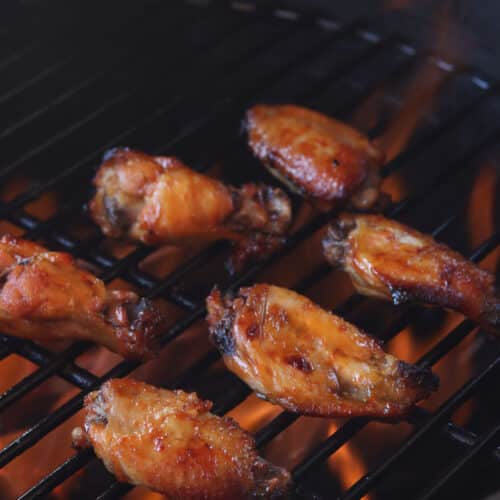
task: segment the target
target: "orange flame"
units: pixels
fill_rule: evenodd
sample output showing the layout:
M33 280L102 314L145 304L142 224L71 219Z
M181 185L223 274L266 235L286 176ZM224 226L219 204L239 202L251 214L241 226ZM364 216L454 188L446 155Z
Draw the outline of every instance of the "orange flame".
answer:
M490 160L482 166L473 184L471 192L468 200L467 219L467 225L470 242L473 247L477 246L493 233L495 229L494 213L495 209L495 200L497 180L498 175L494 164Z
M330 470L338 479L343 491L347 490L351 486L363 476L366 472L366 467L358 453L350 443L347 443L339 449L328 460L328 466ZM328 433L329 434L336 432L339 426L336 424L331 424ZM368 494L362 498L369 500L373 498L372 494Z

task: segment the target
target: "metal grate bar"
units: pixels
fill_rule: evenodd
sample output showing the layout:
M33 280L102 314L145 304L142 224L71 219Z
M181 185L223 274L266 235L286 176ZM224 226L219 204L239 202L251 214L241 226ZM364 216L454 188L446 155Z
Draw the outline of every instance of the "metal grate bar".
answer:
M22 218L16 217L14 218L14 222L22 225L22 227L30 228L31 229L34 223L34 217L28 218L23 214ZM365 56L373 54L372 53L372 51L368 51L359 61L360 63L365 57ZM338 69L342 72L346 71L350 68L348 67L344 68L340 68Z
M444 433L451 439L468 447L474 446L480 438L477 434L465 428L461 427L450 421L449 421L444 429ZM428 419L432 417L432 413L418 406L412 414L408 416L408 421L416 427L421 427ZM494 449L492 453L495 460L500 461L500 445Z
M0 411L4 411L7 407L41 384L67 363L65 357L61 356L59 357L55 357L49 362L28 376L18 383L11 387L0 396ZM74 344L65 353L68 357L73 358L77 356L81 353L81 344Z
M179 335L188 327L204 315L204 308L182 294L177 295L170 289L181 277L203 263L210 254L219 250L215 247L210 247L179 268L165 280L157 280L139 271L136 266L151 250L140 246L123 261L112 258L101 251L94 251L88 241L79 242L54 229L65 219L58 216L45 222L16 211L47 189L53 187L88 166L95 156L94 152L76 162L79 166L58 180L50 179L48 183L41 183L20 196L11 204L1 206L0 211L33 235L47 237L50 230L50 238L70 251L81 254L105 268L103 274L108 280L120 276L148 290L148 295L155 297L165 293L173 302L184 306L190 313L166 332L162 340L164 344ZM41 368L12 388L0 400L0 410L12 403L52 375L58 372L61 376L73 378L75 385L83 388L82 393L39 422L0 453L0 461L7 463L24 450L31 446L81 407L81 396L110 376L124 376L136 367L138 363L124 362L119 364L100 379L89 373L80 379L75 375L81 368L69 364L85 346L76 345L60 355L41 355L36 346L26 357L38 357ZM198 114L166 147L178 144L206 126L228 108L232 110L248 99L249 95L278 80L319 49L325 49L326 45L320 44L270 75L270 79L265 72L262 79L267 81L250 85L245 92L220 101L199 120ZM38 494L47 493L84 465L92 458L92 454L78 453L29 490L22 498L31 498ZM322 226L328 220L326 215L314 221L299 232L279 255L262 265L252 267L245 275L231 282L230 288L234 288L252 279L263 267L283 255ZM466 161L462 160L445 169L424 189L394 207L391 213L398 214L424 200L430 189L434 189L447 181L456 170L455 166L462 167ZM455 115L443 123L436 134L431 134L413 147L415 154L419 153L423 145L435 140L436 136L449 130L451 126L465 120L484 98L495 94L497 90L485 92L477 99L467 105ZM451 333L421 361L432 364L447 353L476 326L470 321L458 334ZM260 446L268 442L296 420L297 416L284 412L257 434L256 439ZM226 412L250 392L243 384L235 382L235 386L216 406L217 412ZM390 76L404 73L409 66L409 61L358 92L352 99L352 105ZM219 357L213 351L184 377L194 379ZM478 444L479 440L462 429L456 428L450 434L454 439L474 447ZM500 131L496 131L464 157L468 160L490 144ZM478 258L498 246L498 235L494 235L477 253ZM424 417L412 422L421 430L425 425L435 426L435 415ZM392 162L386 171L386 175L403 166L402 156L408 154L408 150L396 159L401 163ZM355 419L346 424L344 434L355 433L359 420ZM101 498L106 498L109 491L117 493L127 491L128 486L114 484ZM321 275L323 268L304 280L300 286L311 284ZM392 41L375 44L371 51L376 55L383 46L391 46ZM119 135L127 138L140 127L136 125ZM5 356L12 352L14 344L7 339L5 346ZM437 230L442 231L455 219L453 215ZM168 108L156 113L152 120L163 115ZM358 299L354 296L349 302L355 306ZM331 453L323 448L324 459ZM454 67L450 77L459 72ZM336 437L338 443L342 443L341 435ZM407 320L407 315L395 323ZM319 462L312 458L311 466ZM339 37L338 31L332 39ZM349 33L348 29L341 34Z
M72 124L63 128L58 132L52 135L50 139L41 144L28 150L14 161L3 167L0 171L0 180L14 169L24 165L29 160L31 161L34 157L44 151L50 146L71 135L97 116L116 106L117 102L112 99L108 99L97 108L89 113L83 118L79 119ZM189 69L193 73L196 62L203 61L201 53L178 61L182 58L179 55L170 61L165 61L166 65L176 63L180 66L178 75L182 75L182 70L187 73L186 78L189 77ZM205 58L214 49L218 46L229 36L233 35L243 25L237 23L231 30L215 34L208 39L208 49ZM131 101L134 97L138 98L143 89L140 87L122 91L120 98L122 106ZM244 54L237 54L238 60L240 64L244 62ZM157 114L160 110L153 108L153 115ZM256 47L264 45L260 40ZM172 101L167 106L168 110L172 105ZM48 189L41 186L42 190Z
M97 383L78 394L51 414L45 417L32 427L0 451L0 466L4 466L25 450L32 446L53 429L80 409L85 394L98 387L101 383L110 378L125 376L138 366L137 362L124 361L98 379ZM168 330L161 340L162 345L176 337L198 320L204 317L206 311L203 303L198 308L176 323ZM312 223L296 234L279 254L273 256L269 261L274 261L303 239L317 230L325 221L325 216L320 216ZM260 266L254 266L242 276L233 281L231 287L239 287L241 283L246 282L260 270Z
M492 445L491 442L497 440L500 433L500 423L498 423L482 437L461 457L451 464L445 472L441 474L438 480L419 497L422 500L426 500L436 496L450 480L454 478L459 472L479 454Z
M369 419L356 418L351 420L343 426L319 447L314 453L298 466L294 472L295 477L299 480L315 465L325 459L344 444L356 433L363 428L369 423ZM475 324L468 320L466 320L451 332L429 352L427 356L423 357L419 364L426 365L432 365L453 348L471 332L476 328ZM396 330L391 334L385 334L382 338L390 339L409 323L407 319L395 328L391 326L390 330ZM419 309L414 309L408 316L415 316ZM464 436L462 431L457 430L455 434L460 433L460 437ZM416 424L416 422L410 418L409 423ZM487 240L488 249L492 240Z
M51 46L44 47L37 45L31 52L29 61L24 61L23 65L17 65L21 73L19 80L15 80L16 71L12 72L12 67L6 75L8 83L0 96L0 104L4 109L6 102L15 98L21 104L20 109L25 106L27 91L38 92L41 83L46 85L46 80L53 79L57 75L64 76L66 72L70 72L77 64L80 71L86 65L82 54L94 51L96 55L91 62L95 64L97 59L101 58L101 65L105 65L105 54L97 49L103 46L105 40L111 41L113 37L119 36L120 28L126 29L132 26L134 22L138 21L137 16L127 16L125 12L117 16L115 22L111 28L103 22L102 29L94 29L92 39L79 37L77 44L70 42L75 37L73 32L65 40L66 44L62 48L59 44L55 47ZM34 64L38 71L34 74L26 74L26 68L30 68ZM84 22L82 18L79 23L84 27ZM3 109L4 117L8 115ZM58 58L53 58L55 52ZM19 100L23 96L23 101Z
M152 286L151 282L147 283L149 282L144 283L144 279L143 278L141 283L137 283L140 284L141 286L145 286L149 287ZM98 262L98 264L102 265L103 264L102 262Z
M294 471L294 477L299 480L316 464L321 462L344 444L356 433L363 428L369 423L368 419L355 418L351 420L332 435L309 457L305 461L298 465ZM465 320L429 351L417 364L428 367L434 364L445 355L459 343L472 331L477 327L471 320ZM499 234L495 234L478 248L471 256L471 260L476 261L481 259L496 247L499 243ZM435 414L431 423L430 419L426 425L433 425L435 422ZM366 477L372 479L374 475L371 471ZM342 430L347 426L346 431Z
M0 337L4 342L8 342L10 353L15 353L40 366L50 363L55 356L64 358L67 364L57 374L70 383L77 387L84 388L93 382L94 375L80 367L71 364L72 357L63 352L56 354L51 353L42 347L27 340L20 341L11 337L1 335ZM81 343L82 352L86 349L85 344Z
M492 362L478 375L474 377L463 386L460 390L456 392L436 411L431 419L419 429L394 453L378 467L362 478L342 496L343 499L348 499L361 498L380 479L382 475L387 473L394 464L398 460L413 447L415 443L438 425L442 424L449 415L471 396L478 386L500 366L500 357Z
M5 46L9 59L13 49L16 60L24 56L26 52L38 49L49 50L54 43L58 44L61 33L68 42L74 43L80 40L82 35L87 35L88 25L95 27L95 36L102 35L104 30L109 29L109 13L113 14L113 18L118 24L126 16L132 16L140 12L132 3L116 2L108 2L105 6L98 2L87 2L83 10L81 5L72 4L72 8L68 8L67 4L61 4L56 7L59 16L55 17L52 13L29 8L23 10L22 16L13 21L7 17L0 19L6 22L6 29L8 33L3 41L2 50ZM49 25L54 28L49 31L45 28ZM35 36L37 43L31 43ZM120 4L120 9L115 8Z
M195 25L191 27L201 29L206 22L212 20L217 13L215 10L203 11L196 9L195 13L204 12L205 16L195 15L190 11L183 11L171 16L165 21L161 15L156 16L146 37L141 36L126 48L117 47L114 54L97 54L100 58L98 65L103 67L95 68L95 59L92 59L93 66L91 76L86 76L87 72L81 70L86 67L86 61L78 61L78 72L69 83L70 87L63 88L61 92L55 95L51 92L43 105L35 108L23 105L22 109L18 110L18 104L14 109L16 118L3 128L0 134L0 141L29 125L33 127L33 122L50 112L54 113L59 107L71 104L73 98L84 91L88 91L90 87L96 90L105 83L105 78L125 74L127 65L134 66L139 71L146 71L151 68L152 61L148 58L141 57L149 45L159 39L163 35L162 43L167 43L172 35L169 29L181 23ZM134 17L124 29L131 27L139 21ZM132 29L129 33L133 36L140 31ZM41 99L37 91L36 99L37 105ZM97 40L100 45L102 40ZM9 114L9 108L5 115Z
M34 218L30 217L23 216L23 220L22 221L23 225L28 225L28 227L33 228L35 228L31 230L32 232L36 231L36 224L34 220ZM188 305L192 308L195 306L192 303ZM74 252L74 248L68 248L68 250L73 250ZM101 260L99 263L101 266L103 263ZM144 285L144 281L143 279L141 285ZM186 301L184 301L183 304L186 305ZM165 283L162 285L165 286ZM149 285L151 286L151 282Z
M403 151L389 163L385 165L381 168L381 173L385 178L403 166L414 152L420 150L427 145L433 142L439 137L448 132L472 114L474 110L480 107L486 100L499 95L499 87L494 85L485 90L477 97L457 112L443 121L436 131L430 132L420 139L413 145Z
M254 23L258 17L250 15L248 16L242 16L243 21L235 22L228 29L224 29L218 32L212 33L206 33L204 50L193 54L187 53L187 54L176 52L175 57L165 60L164 63L168 68L172 63L178 66L175 77L168 80L176 80L183 76L189 81L189 75L194 73L196 63L207 65L211 59L204 61L203 56L207 57L225 40L230 36L234 38L234 34L244 27ZM189 39L187 35L191 32L179 35L181 38L176 41L182 46L184 36L187 47L191 46L187 43ZM246 44L251 47L255 43L261 43L259 41ZM144 85L141 86L136 89L136 95ZM214 68L217 61L213 60ZM2 171L1 174L4 175L6 171ZM238 58L243 54L237 55Z
M323 447L320 454L314 455L310 461L306 461L302 463L303 470L297 469L297 477L305 473L309 468L316 464L322 456L324 460L334 451L343 444L342 439L347 436L347 439L370 422L366 419L354 419L345 425L345 430L336 435L336 439L331 441L328 447ZM256 441L258 446L263 446L299 418L299 415L295 415L288 412L284 411L258 432L256 436ZM222 402L217 403L216 408L217 413L224 413L243 400L247 396L250 391L245 385L238 391L232 391L230 395ZM431 352L435 356L446 354L457 342L456 335L451 334L436 346ZM130 485L122 485L118 483L114 483L98 498L102 499L115 497L118 492L122 494L132 488ZM490 239L478 248L470 258L474 260L478 260L492 250L498 242L493 239ZM393 332L392 336L396 335L413 317L419 310L415 309L412 316L410 313L403 325L398 322L396 328L392 327ZM437 228L442 231L448 224L444 223ZM452 347L449 346L451 338L455 338ZM474 324L466 320L466 323L471 323L473 330ZM424 362L429 358L423 358ZM387 338L387 334L383 337Z

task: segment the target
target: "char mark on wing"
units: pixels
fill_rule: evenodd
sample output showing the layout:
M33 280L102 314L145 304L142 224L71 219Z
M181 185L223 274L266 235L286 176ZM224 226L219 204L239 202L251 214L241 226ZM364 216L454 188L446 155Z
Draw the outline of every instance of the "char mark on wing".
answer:
M235 343L232 332L235 315L232 305L232 299L230 296L222 297L220 290L216 286L207 298L207 306L208 314L207 318L209 326L209 333L210 339L222 355L232 355L235 351Z
M313 368L311 364L305 356L299 355L293 355L286 358L286 362L294 368L307 374L312 372Z
M126 231L132 225L133 221L130 216L126 209L121 206L114 197L103 195L103 204L105 211L106 217L108 221L112 227L121 231Z
M325 236L322 241L323 251L325 256L330 264L336 266L342 265L346 251L347 239L351 231L355 229L356 225L355 221L351 220L337 219L329 225Z
M404 379L408 383L409 387L417 388L421 390L423 395L427 395L432 392L437 390L439 383L439 378L427 368L423 368L417 365L410 364L403 361L399 361L398 368L399 373Z
M232 327L234 319L234 315L232 311L228 310L221 319L221 320L212 327L210 331L210 338L222 355L231 355L235 353L235 344L232 332Z

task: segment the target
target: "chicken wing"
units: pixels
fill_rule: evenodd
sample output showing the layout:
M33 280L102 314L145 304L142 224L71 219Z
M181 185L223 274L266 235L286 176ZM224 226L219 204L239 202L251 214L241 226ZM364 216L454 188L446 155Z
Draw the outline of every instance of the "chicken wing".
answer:
M354 215L344 214L330 226L323 243L325 257L331 264L341 266L350 275L354 285L359 293L391 300L395 305L410 301L433 304L458 311L475 320L491 331L500 332L500 299L495 287L495 278L443 244L437 243L433 238L395 221L376 215Z
M210 413L212 403L198 398L196 394L160 389L138 381L114 379L104 383L98 391L90 393L85 400L85 427L73 430L73 442L76 447L92 447L108 469L118 480L145 486L162 493L171 499L184 499L227 500L249 498L282 498L287 496L291 480L288 472L271 464L258 456L253 439L230 418L222 418Z
M247 184L240 188L225 185L217 180L192 170L175 158L165 157L153 157L140 152L127 149L116 149L107 153L94 181L96 194L89 206L91 216L106 235L117 238L126 238L154 245L187 245L195 241L210 241L218 239L231 239L241 247L248 240L252 241L268 239L281 242L291 222L291 202L282 190L263 185ZM262 252L267 248L275 249L275 245L254 245L249 248Z
M154 354L157 347L157 339L165 323L165 319L156 306L150 301L128 291L108 290L101 280L79 267L69 254L49 251L36 243L6 235L0 238L0 329L7 334L37 340L74 339L95 341L128 358L147 358Z
M207 299L208 317L211 338L222 354L227 367L244 381L261 396L291 411L308 415L329 417L344 416L367 416L387 418L401 417L418 401L428 396L437 386L437 380L431 372L403 362L384 352L378 342L349 323L317 306L308 299L292 291L271 285L260 284L249 288L242 288L235 298L222 298L219 291L214 290Z
M248 134L249 146L255 156L277 177L292 189L310 199L318 208L327 210L350 203L354 207L361 209L370 209L382 200L379 191L380 182L378 168L383 163L384 155L372 145L364 135L345 124L312 110L292 105L256 105L248 111L244 124Z

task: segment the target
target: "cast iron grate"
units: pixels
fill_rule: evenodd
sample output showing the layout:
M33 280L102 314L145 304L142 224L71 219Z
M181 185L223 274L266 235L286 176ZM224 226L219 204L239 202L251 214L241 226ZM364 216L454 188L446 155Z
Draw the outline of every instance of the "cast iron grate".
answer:
M383 168L385 178L400 176L408 181L408 195L396 201L386 212L467 250L459 229L464 219L465 194L482 157L493 156L500 133L500 103L497 83L457 61L444 61L432 53L418 50L398 35L382 36L368 30L361 21L352 25L250 2L150 2L111 2L104 8L96 2L87 2L73 19L66 5L53 2L34 4L31 11L19 13L24 25L2 23L3 48L0 57L0 142L2 150L0 178L6 187L12 175L25 174L32 180L11 199L0 202L0 218L23 229L25 237L44 240L48 245L71 252L98 267L105 282L119 277L142 289L150 297L162 297L184 310L184 316L167 330L161 340L165 346L205 315L203 297L213 282L190 286L190 277L226 250L224 244L215 244L197 254L160 281L139 269L139 264L153 249L139 246L120 260L102 247L103 238L96 233L85 239L76 237L67 229L89 195L89 179L104 150L118 144L137 146L151 152L176 154L201 170L214 161L240 165L235 179L252 178L254 165L243 150L238 130L243 111L254 102L296 102L317 108L340 119L352 120L360 105L374 94L389 114L367 131L378 134L396 112L405 106L405 95L397 89L424 65L440 83L438 92L409 145ZM138 367L137 362L123 361L100 377L80 367L75 359L91 347L81 342L55 354L33 343L1 335L0 360L18 354L39 366L36 370L0 395L0 411L5 411L51 377L60 376L81 391L41 419L0 450L0 465L6 466L81 409L83 396L108 378L125 376ZM346 499L361 498L388 476L397 461L438 428L462 447L447 468L431 479L415 497L429 499L480 453L490 452L492 460L500 458L498 417L483 435L453 424L450 415L498 373L499 352L433 413L418 407L407 420L415 432L340 497ZM310 473L370 423L364 418L350 419L292 470L300 496L310 496L304 482ZM253 282L262 271L291 253L326 224L329 215L321 215L306 224L292 236L284 249L269 261L246 270L242 276L221 278L225 289ZM48 494L95 458L90 451L77 453L21 495L26 499ZM419 360L419 364L433 366L478 329L474 323L464 319ZM235 380L215 398L215 412L224 414L248 397L250 389ZM380 336L388 341L425 313L420 307L401 307ZM255 434L259 448L267 444L297 420L297 416L284 411ZM51 189L71 194L52 216L42 219L29 206ZM211 352L168 387L199 379L219 357ZM469 249L469 258L477 263L498 248L499 234L496 228L477 248ZM330 271L322 264L294 286L305 291ZM132 487L111 481L98 498L116 498ZM367 300L354 295L336 310L350 316ZM60 24L65 41L43 28L47 19ZM41 38L33 45L33 33Z

